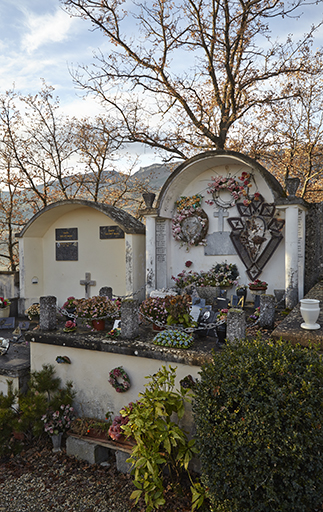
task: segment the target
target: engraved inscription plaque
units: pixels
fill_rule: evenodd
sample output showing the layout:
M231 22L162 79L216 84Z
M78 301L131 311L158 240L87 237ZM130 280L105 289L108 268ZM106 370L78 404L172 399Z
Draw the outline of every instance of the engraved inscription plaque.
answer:
M124 238L124 231L118 226L113 225L111 226L100 226L100 239L120 239Z
M78 240L78 228L57 228L59 229L55 229L56 241L65 241Z
M56 242L56 261L77 261L78 259L78 242Z

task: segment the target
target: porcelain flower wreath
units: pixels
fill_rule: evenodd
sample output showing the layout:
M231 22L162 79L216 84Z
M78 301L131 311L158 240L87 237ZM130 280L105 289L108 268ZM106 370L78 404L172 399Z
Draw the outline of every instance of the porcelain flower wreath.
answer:
M211 181L208 185L207 193L212 194L213 198L213 201L209 200L206 200L206 204L213 205L215 202L218 206L225 207L235 206L236 202L243 198L244 198L243 203L246 207L250 202L248 198L248 190L252 185L250 181L251 175L244 170L237 180L231 176L223 176L211 177ZM232 201L228 202L223 201L219 196L219 192L222 190L227 190L231 193Z
M117 367L110 371L109 376L109 382L114 388L118 393L126 392L130 387L130 380L128 375L122 367ZM122 380L122 382L118 382L118 378Z
M200 193L195 195L187 197L183 195L175 204L177 210L172 219L172 234L175 240L181 243L181 246L186 245L188 251L191 246L206 245L206 241L205 237L207 232L208 224L208 218L201 206L201 202L203 197ZM183 224L186 219L192 218L193 217L196 219L200 227L198 232L189 237L189 234L183 230Z

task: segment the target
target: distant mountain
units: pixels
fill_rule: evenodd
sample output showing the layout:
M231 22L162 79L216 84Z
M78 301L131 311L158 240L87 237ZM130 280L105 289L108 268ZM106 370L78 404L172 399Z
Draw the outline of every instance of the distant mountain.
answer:
M133 174L133 177L144 180L148 180L149 185L154 192L159 191L173 170L175 164L152 164L152 165L145 167L140 168L137 172Z

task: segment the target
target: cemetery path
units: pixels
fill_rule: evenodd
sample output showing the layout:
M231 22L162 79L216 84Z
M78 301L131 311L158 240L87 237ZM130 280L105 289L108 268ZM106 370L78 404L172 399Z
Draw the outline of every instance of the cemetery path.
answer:
M48 439L14 457L0 460L0 511L7 512L127 512L145 512L145 505L135 506L129 497L135 488L129 475L118 472L115 465L114 458L109 461L111 467L106 467L77 460L73 457L68 457L64 449L58 454L53 454ZM166 495L167 505L158 511L190 512L190 496L184 497L175 496L169 489Z

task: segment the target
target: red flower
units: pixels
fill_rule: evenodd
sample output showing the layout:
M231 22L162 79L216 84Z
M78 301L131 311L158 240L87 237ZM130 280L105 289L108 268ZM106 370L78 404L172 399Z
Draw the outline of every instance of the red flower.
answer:
M189 260L185 262L185 265L188 269L193 263L193 262Z

